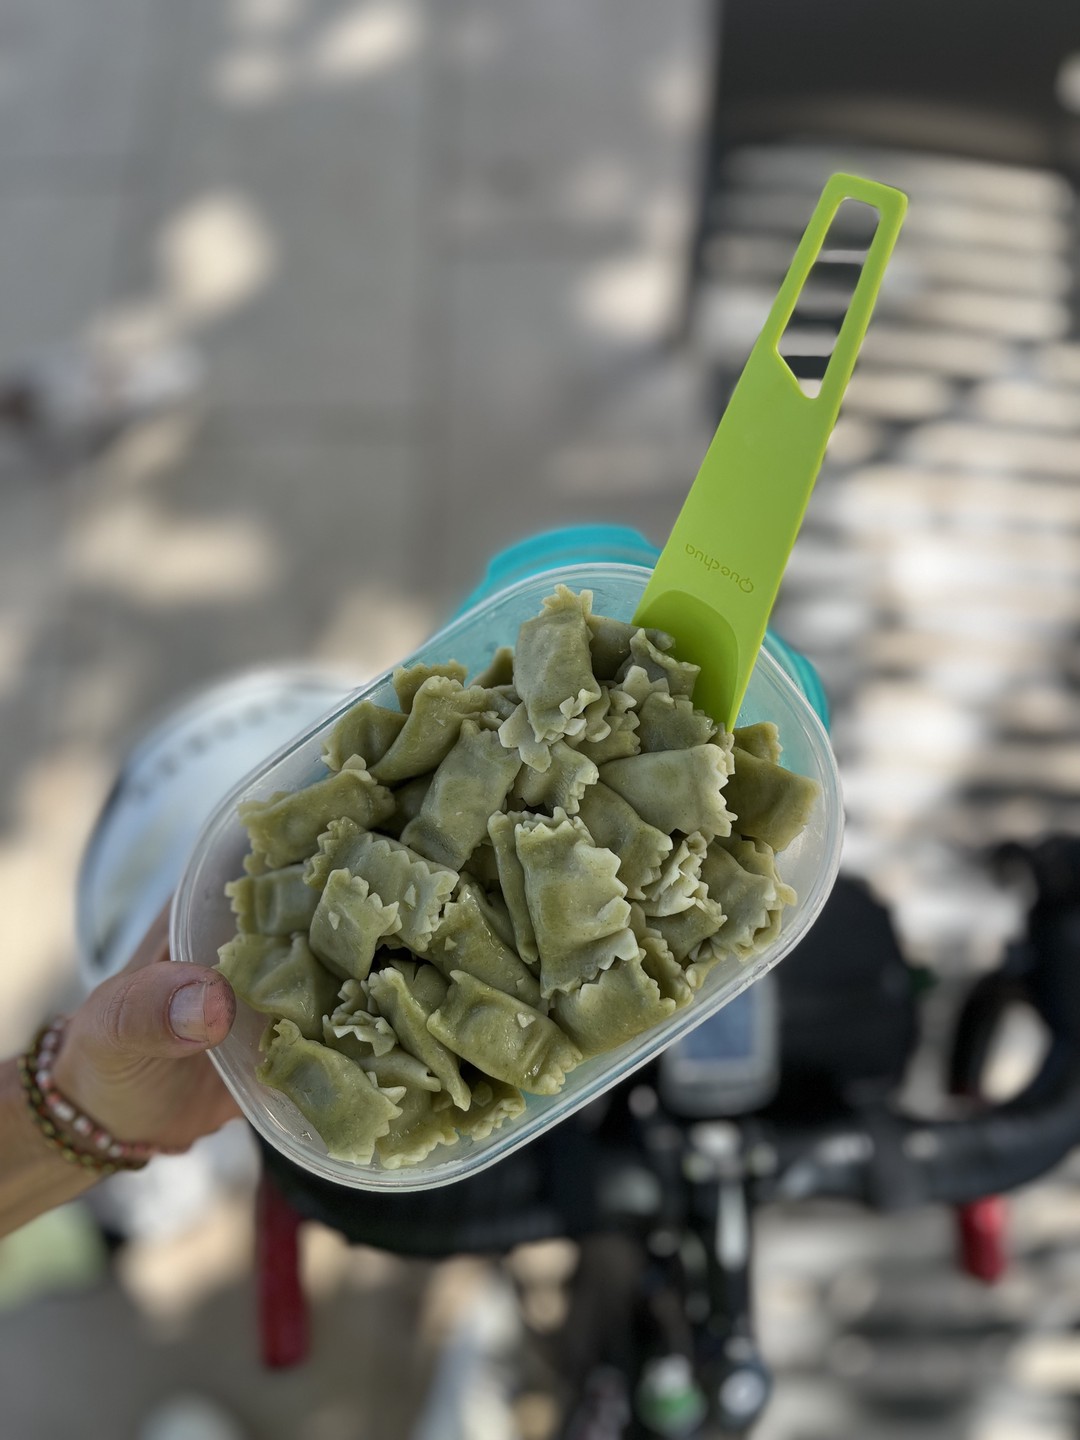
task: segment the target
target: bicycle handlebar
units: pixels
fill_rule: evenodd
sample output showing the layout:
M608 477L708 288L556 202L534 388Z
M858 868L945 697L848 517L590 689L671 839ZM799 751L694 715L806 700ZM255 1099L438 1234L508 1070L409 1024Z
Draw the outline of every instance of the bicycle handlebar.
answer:
M884 1211L931 1203L961 1204L1018 1187L1051 1169L1080 1141L1080 1055L1068 1041L1056 1039L1033 1083L1015 1099L977 1115L955 1120L923 1120L881 1107L818 1127L787 1128L766 1121L754 1122L755 1140L775 1153L775 1166L760 1181L761 1199L847 1198Z
M1049 1170L1080 1142L1080 970L1080 839L1056 835L1033 847L1005 846L996 855L997 868L1024 872L1034 891L1026 940L1013 947L1005 966L985 978L973 991L958 1024L952 1068L954 1088L976 1088L989 1041L1006 1003L1025 998L1043 1018L1052 1040L1040 1071L1024 1091L1008 1102L953 1121L914 1118L880 1103L814 1128L778 1124L763 1116L761 1139L775 1152L776 1166L760 1185L761 1198L844 1197L884 1210L925 1203L962 1204L1021 1186Z

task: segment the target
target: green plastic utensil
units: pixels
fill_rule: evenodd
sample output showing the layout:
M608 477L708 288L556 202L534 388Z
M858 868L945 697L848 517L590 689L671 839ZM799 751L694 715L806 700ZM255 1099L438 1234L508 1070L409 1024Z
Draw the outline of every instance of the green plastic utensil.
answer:
M667 631L676 637L679 657L703 666L694 702L730 730L734 725L792 549L906 210L907 197L896 189L843 173L828 180L762 331L752 351L634 617L637 624ZM847 199L864 202L878 212L877 226L818 393L808 397L777 348L839 207Z

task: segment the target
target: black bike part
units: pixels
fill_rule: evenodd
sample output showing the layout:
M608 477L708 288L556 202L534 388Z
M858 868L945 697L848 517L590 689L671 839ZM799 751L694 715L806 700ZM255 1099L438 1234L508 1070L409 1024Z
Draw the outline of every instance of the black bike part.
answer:
M884 1093L899 1084L916 1041L917 1015L911 972L902 955L887 911L861 881L841 876L813 928L777 970L780 1001L780 1087L777 1105L786 1113L833 1116L851 1087Z
M692 1226L700 1240L707 1258L705 1280L707 1288L708 1310L707 1326L713 1335L725 1341L733 1337L748 1338L752 1332L751 1260L752 1256L752 1228L751 1207L743 1179L734 1177L693 1186L690 1205Z
M559 1236L576 1237L600 1228L597 1207L600 1155L593 1136L572 1119L473 1177L435 1190L388 1195L352 1189L323 1180L296 1166L261 1139L263 1162L286 1199L299 1214L337 1229L347 1240L409 1256L440 1259L458 1253L501 1254L519 1244Z
M714 1356L704 1355L698 1359L699 1372L708 1389L712 1418L723 1436L745 1435L755 1425L768 1404L773 1388L773 1378L756 1349L748 1343L730 1341Z
M570 1285L567 1317L558 1338L557 1364L568 1397L583 1396L590 1375L599 1368L632 1375L637 1360L636 1309L640 1302L642 1278L649 1262L647 1252L640 1240L627 1235L607 1233L585 1237L579 1247L578 1260Z
M1069 1044L1056 1040L1034 1082L1016 1100L966 1120L927 1122L891 1114L883 1109L871 1115L853 1113L847 1122L805 1131L762 1129L756 1139L775 1148L775 1173L760 1183L759 1198L793 1200L815 1196L845 1198L885 1211L937 1203L962 1204L1020 1187L1048 1171L1080 1142L1080 1058Z
M982 1092L982 1079L993 1043L1006 1010L1012 1005L1027 1002L1026 985L1021 980L1005 977L1000 971L981 978L971 990L957 1018L949 1060L948 1079L949 1093L977 1098Z
M970 1120L925 1127L909 1121L905 1149L915 1154L915 1167L922 1180L926 1199L931 1202L961 1203L1014 1189L1046 1173L1080 1142L1080 1057L1069 1043L1055 1041L1036 1080L1016 1100Z
M910 0L902 6L867 5L864 0L820 0L811 6L786 0L728 0L724 5L716 130L726 148L788 139L793 135L851 143L853 139L1022 164L1049 165L1059 160L1069 118L1056 98L1055 80L1063 57L1080 48L1080 18L1073 0L1044 0L1030 8L1002 0ZM926 114L946 116L929 127Z
M682 1357L688 1377L693 1380L694 1338L686 1316L687 1279L679 1246L653 1245L642 1236L603 1234L582 1240L578 1268L571 1286L569 1312L558 1342L558 1368L565 1381L566 1410L562 1440L653 1440L669 1431L652 1429L647 1412L650 1408L641 1385L672 1357Z
M1053 1033L1080 1050L1080 907L1080 836L1055 835L1028 847L1012 841L997 847L990 857L993 868L1003 880L1022 883L1032 893L1025 941L1011 947L1002 974L1022 977L1027 997Z
M1027 986L1031 1001L1050 1031L1080 1053L1080 892L1072 905L1067 907L1037 903L1029 917L1029 937L1037 957L1030 974Z
M996 847L991 856L991 864L1002 877L1019 876L1027 878L1039 903L1053 907L1076 906L1080 901L1080 837L1069 835L1053 835L1033 845L1023 845L1017 842L1007 842Z

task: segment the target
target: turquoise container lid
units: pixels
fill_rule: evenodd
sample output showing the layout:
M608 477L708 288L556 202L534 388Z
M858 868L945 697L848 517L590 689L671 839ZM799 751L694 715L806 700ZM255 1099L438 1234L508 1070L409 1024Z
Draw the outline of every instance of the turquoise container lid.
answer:
M660 550L637 531L628 527L598 524L576 526L542 532L510 546L492 558L482 581L456 610L455 615L460 614L502 589L521 580L570 564L583 563L618 563L654 567ZM829 726L828 702L817 671L808 659L769 628L762 644L800 690L825 726Z

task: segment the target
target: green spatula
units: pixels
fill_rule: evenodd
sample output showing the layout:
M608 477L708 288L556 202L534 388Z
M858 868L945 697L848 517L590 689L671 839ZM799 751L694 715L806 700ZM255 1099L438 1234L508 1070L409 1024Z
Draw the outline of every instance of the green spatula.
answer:
M838 173L828 180L761 333L753 349L635 615L635 623L667 631L676 637L679 657L703 666L694 702L730 730L734 726L778 590L850 378L908 202L902 192L868 180ZM807 396L777 348L840 204L848 198L866 203L878 211L878 223L818 394Z

